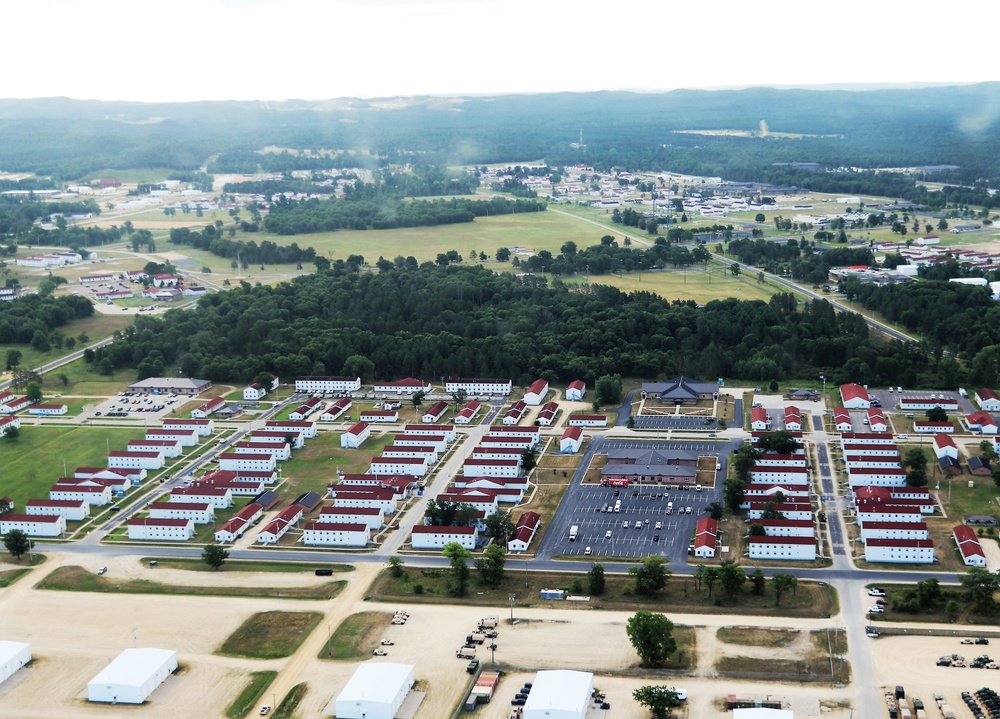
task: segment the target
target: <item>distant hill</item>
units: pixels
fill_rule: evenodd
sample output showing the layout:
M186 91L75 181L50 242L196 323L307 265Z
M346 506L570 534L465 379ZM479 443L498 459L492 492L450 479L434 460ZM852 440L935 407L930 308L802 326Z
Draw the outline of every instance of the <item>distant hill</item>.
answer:
M319 101L155 103L103 102L56 98L0 101L0 170L14 172L36 171L70 180L101 168L165 167L186 170L197 168L214 154L254 150L271 145L300 148L366 149L389 155L398 150L422 152L453 163L487 163L543 157L553 165L578 161L636 169L667 168L723 174L734 179L750 179L774 162L819 162L826 166L849 165L864 167L949 164L961 166L957 179L1000 178L1000 82L955 86L848 90L755 88L732 90L678 90L666 93L610 92L454 97L347 98ZM772 132L837 137L792 139L726 138L675 134L676 130L756 129L763 118ZM586 154L574 145L583 129Z

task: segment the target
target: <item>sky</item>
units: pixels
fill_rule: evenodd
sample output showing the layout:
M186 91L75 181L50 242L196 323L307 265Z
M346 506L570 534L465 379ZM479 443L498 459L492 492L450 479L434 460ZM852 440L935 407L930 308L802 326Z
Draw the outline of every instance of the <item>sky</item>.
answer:
M997 80L990 42L976 32L975 13L934 11L933 18L895 0L841 0L837 2L700 0L682 3L671 0L184 0L151 3L144 0L7 0L3 6L5 71L0 78L0 98L52 97L153 102L212 100L268 100L609 90L663 91L681 87L697 88L874 83L961 83Z

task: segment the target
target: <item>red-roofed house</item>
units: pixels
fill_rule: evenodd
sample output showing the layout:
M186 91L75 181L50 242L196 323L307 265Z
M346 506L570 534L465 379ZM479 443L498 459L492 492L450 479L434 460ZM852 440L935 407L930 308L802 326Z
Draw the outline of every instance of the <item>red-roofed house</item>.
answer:
M10 429L20 429L20 421L18 417L14 416L0 416L0 437L4 436Z
M215 532L215 542L230 543L243 536L244 531L258 521L263 514L263 508L255 502L251 502L240 510L227 522Z
M842 405L849 409L868 409L872 405L866 388L861 385L854 383L841 385L840 392L842 399Z
M203 420L191 419L162 419L162 425L163 429L179 429L187 431L193 430L200 436L208 436L214 433L214 420L208 419Z
M309 546L330 546L363 547L370 543L370 529L368 525L363 523L350 523L314 521L304 524L302 540L303 544Z
M429 469L427 460L423 458L410 457L387 457L381 455L373 457L368 472L369 474L404 475L415 477L422 477L426 475Z
M547 381L543 379L538 379L530 385L523 398L525 403L529 406L537 406L541 404L548 393L549 389L549 385Z
M375 531L382 527L385 522L385 516L383 510L379 507L351 507L334 506L321 508L319 519L321 523L346 524L362 523L368 526L370 530Z
M959 525L954 527L953 532L953 536L960 553L966 566L972 566L986 568L986 557L979 540L974 531L969 527L965 525Z
M608 419L606 415L580 414L569 416L568 423L570 427L606 427L608 423Z
M586 383L582 380L575 380L568 385L565 395L566 401L581 401L586 391Z
M942 422L922 421L918 420L914 422L914 432L923 434L942 433L954 433L955 429L953 422Z
M399 413L395 410L362 410L359 415L359 420L370 423L391 423L399 421Z
M518 400L513 403L503 416L502 421L504 425L516 425L523 417L527 410L527 403L523 400Z
M191 411L191 417L197 419L204 419L225 406L225 400L221 397L216 397L205 402L197 408Z
M540 515L532 511L529 511L522 514L516 523L514 532L507 543L507 550L510 552L523 552L527 550L537 530L540 526Z
M791 431L800 431L802 428L801 412L798 407L789 405L784 409L784 429Z
M867 417L869 426L872 431L882 433L888 431L888 423L881 409L880 408L872 407L867 410Z
M17 529L29 536L48 537L57 537L66 532L66 518L60 515L24 514L8 513L0 516L0 534L6 534Z
M863 541L871 539L929 539L929 526L924 522L884 522L870 521L864 523L860 535Z
M814 530L814 524L812 520L774 519L766 519L762 518L753 521L753 524L758 524L764 527L765 535L770 536L800 536L813 537L815 533Z
M413 527L411 535L411 546L415 549L440 549L450 542L457 542L464 548L470 550L475 549L478 538L478 531L476 527L434 526L417 525Z
M310 397L305 400L293 411L289 415L289 420L294 421L304 421L312 414L321 408L321 400L317 397Z
M996 435L998 432L998 424L988 412L980 411L966 416L966 423L971 431L977 431L983 434L989 434Z
M371 429L369 424L365 422L358 422L353 425L341 435L341 448L358 448L370 437Z
M535 419L539 426L550 426L559 410L559 404L553 401L545 403Z
M581 427L568 427L564 432L560 440L560 452L565 453L575 453L579 452L582 444L583 434Z
M765 431L771 429L771 421L766 409L762 407L753 407L751 411L751 429L755 431Z
M410 377L391 382L379 382L375 383L373 388L375 392L405 394L411 395L417 392L431 393L432 389L431 383Z
M846 407L836 407L833 411L835 425L837 430L841 432L849 432L853 430L853 421L851 417L850 412Z
M946 434L936 434L933 439L933 443L935 454L939 459L945 455L954 459L958 459L958 451L957 446L952 438Z
M747 538L748 549L747 556L752 559L803 560L808 562L816 559L816 540L814 536L782 536L752 535Z
M332 403L320 416L320 421L325 422L330 422L338 420L346 412L352 407L352 399L348 397L344 397Z
M70 521L82 521L90 516L90 504L83 500L56 500L32 499L27 501L25 508L26 514L31 515L61 516Z
M263 544L272 544L277 542L302 518L304 509L301 505L293 504L280 512L269 522L265 526L257 535L257 542Z
M1000 412L1000 399L993 390L986 388L981 388L976 393L975 397L982 411L989 412Z
M33 404L28 407L28 414L39 416L54 416L65 415L68 411L67 405L63 404Z
M694 544L694 556L700 558L712 558L716 557L718 533L718 522L710 517L702 517L698 522L696 526Z
M215 517L213 504L202 502L170 502L153 502L150 506L150 517L156 519L164 518L177 519L189 519L196 524L202 524L214 521Z
M929 539L922 540L914 539L870 539L865 542L865 558L867 562L902 563L933 563L935 559L933 541Z
M173 287L178 284L179 278L167 273L156 274L152 279L152 284L156 287Z
M189 519L165 518L144 518L134 517L128 521L127 530L129 540L183 541L194 538L196 534L193 521Z
M436 423L446 414L448 407L447 403L443 401L436 401L422 416L422 422L426 424L432 424Z
M469 425L473 421L480 411L482 406L480 402L473 400L466 402L461 411L455 416L454 420L455 424Z
M176 488L171 491L170 501L187 502L207 502L217 509L224 509L233 505L232 493L230 489L224 488L191 486L193 487Z

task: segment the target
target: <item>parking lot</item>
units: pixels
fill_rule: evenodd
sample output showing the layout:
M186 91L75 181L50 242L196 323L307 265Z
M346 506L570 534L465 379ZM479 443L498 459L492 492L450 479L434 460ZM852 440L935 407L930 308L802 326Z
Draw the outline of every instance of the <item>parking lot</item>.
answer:
M639 416L635 418L635 428L642 429L685 430L696 430L715 431L718 427L718 421L716 417L708 417L696 415L657 415L655 416Z
M696 524L712 501L722 501L722 480L725 476L729 454L742 443L737 440L726 442L673 442L608 440L599 437L591 444L542 541L537 555L546 558L559 555L578 555L582 560L589 546L594 557L609 556L637 559L656 553L676 564L686 564L688 546ZM582 484L582 479L594 456L611 450L632 448L671 450L683 450L703 455L717 455L720 464L715 487L705 487L700 493L693 487L684 489L671 485L644 484L621 488ZM578 527L577 540L569 540L569 530L574 524ZM616 500L621 500L620 512L613 512ZM673 504L671 514L667 513L669 503Z
M964 414L974 413L978 408L974 407L971 398L963 398L957 391L943 392L930 390L926 391L912 391L904 389L902 393L895 391L891 392L887 389L869 389L868 393L871 398L879 400L884 411L908 414L913 414L920 419L924 418L927 410L899 410L898 405L902 398L925 397L935 395L939 398L957 399L959 411Z

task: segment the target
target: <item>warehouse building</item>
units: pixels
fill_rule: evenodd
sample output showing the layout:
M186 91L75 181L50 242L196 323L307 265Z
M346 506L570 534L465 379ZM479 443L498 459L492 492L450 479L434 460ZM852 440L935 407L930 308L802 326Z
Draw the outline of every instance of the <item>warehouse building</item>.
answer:
M385 662L361 664L335 700L337 719L393 719L414 683L414 666Z
M538 671L524 708L523 719L585 719L593 690L593 674L585 672L562 670Z
M151 648L135 648L125 650L91 680L88 684L88 701L95 702L137 704L143 703L164 680L178 668L176 651Z
M0 640L0 682L3 682L10 678L21 668L29 663L32 659L30 645L26 643L4 640Z

